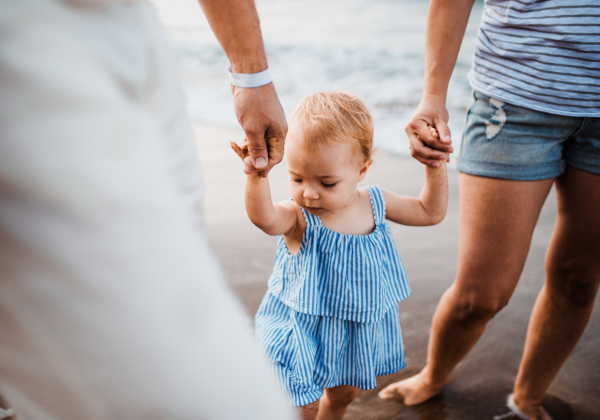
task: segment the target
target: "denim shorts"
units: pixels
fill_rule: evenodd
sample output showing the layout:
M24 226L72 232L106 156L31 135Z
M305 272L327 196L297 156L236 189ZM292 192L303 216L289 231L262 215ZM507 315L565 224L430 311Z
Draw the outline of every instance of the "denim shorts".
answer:
M458 170L464 173L487 177L517 180L537 180L551 178L561 175L567 165L600 175L600 118L562 116L537 111L503 102L474 90L472 100L468 110L458 163Z

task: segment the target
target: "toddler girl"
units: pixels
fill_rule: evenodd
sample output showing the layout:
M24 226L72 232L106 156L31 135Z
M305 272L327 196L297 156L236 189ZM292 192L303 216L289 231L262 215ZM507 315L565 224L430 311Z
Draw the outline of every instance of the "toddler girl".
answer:
M268 235L280 235L273 272L268 283L268 291L256 315L256 335L292 405L301 406L302 419L340 419L360 389L376 388L376 376L390 374L403 368L405 364L397 303L410 295L410 289L386 219L400 224L424 226L439 223L445 216L448 192L445 161L437 168L426 167L426 183L419 198L400 196L376 186L357 188L357 183L363 180L372 162L373 120L365 104L356 95L340 92L319 92L306 96L293 112L286 140L286 153L292 199L273 204L271 199L268 178L253 174L246 176L245 205L250 220Z

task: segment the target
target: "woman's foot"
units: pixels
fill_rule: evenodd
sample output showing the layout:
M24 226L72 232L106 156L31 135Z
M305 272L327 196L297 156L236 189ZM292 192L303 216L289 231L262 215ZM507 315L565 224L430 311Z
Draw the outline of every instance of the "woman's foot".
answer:
M378 394L379 398L386 400L400 398L406 406L411 406L423 403L439 393L446 384L434 384L427 376L425 369L423 369L420 373L416 375L398 382L392 383L385 388Z
M512 394L508 398L507 405L512 411L518 413L519 418L530 420L552 420L552 418L545 410L540 403L528 403L524 401L518 400L516 402Z

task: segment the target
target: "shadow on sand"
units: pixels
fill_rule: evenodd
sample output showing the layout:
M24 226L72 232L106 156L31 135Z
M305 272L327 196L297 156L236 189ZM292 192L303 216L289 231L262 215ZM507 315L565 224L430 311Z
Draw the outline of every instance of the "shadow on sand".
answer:
M377 393L390 383L416 374L419 370L406 370L402 376L392 375L381 378L378 389L361 392L356 401L350 406L345 420L373 420L377 419L404 420L493 420L494 416L506 414L508 410L505 403L507 395L511 392L510 388L502 386L491 382L486 385L465 390L451 382L442 392L424 404L411 407L404 406L400 401L383 401L378 398ZM544 405L555 420L574 420L589 417L585 416L576 417L573 409L569 404L554 396L547 396L544 401ZM513 420L511 416L505 420ZM594 419L590 415L589 420ZM518 420L515 416L514 420Z

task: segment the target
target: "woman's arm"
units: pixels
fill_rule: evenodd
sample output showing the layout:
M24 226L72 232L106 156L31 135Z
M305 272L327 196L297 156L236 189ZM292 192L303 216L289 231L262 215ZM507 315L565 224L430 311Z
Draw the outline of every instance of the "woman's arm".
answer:
M298 226L298 211L293 207L297 205L292 200L287 200L276 204L272 202L269 184L267 177L262 177L257 174L248 174L246 180L244 198L247 213L252 223L269 235L289 235L295 231Z
M430 166L426 166L426 177L425 184L419 198L400 196L383 189L384 198L386 202L386 219L401 224L413 226L425 226L439 224L444 218L446 213L448 198L448 188L446 164L445 160L440 160L440 166L436 168Z
M446 107L446 100L448 85L460 48L474 0L431 0L429 6L426 32L425 75L423 97L405 129L410 141L412 157L429 166L440 166L442 160L446 159L445 154L453 152L451 144L451 135L448 125L448 113ZM434 126L440 134L439 138L433 137L426 126Z

